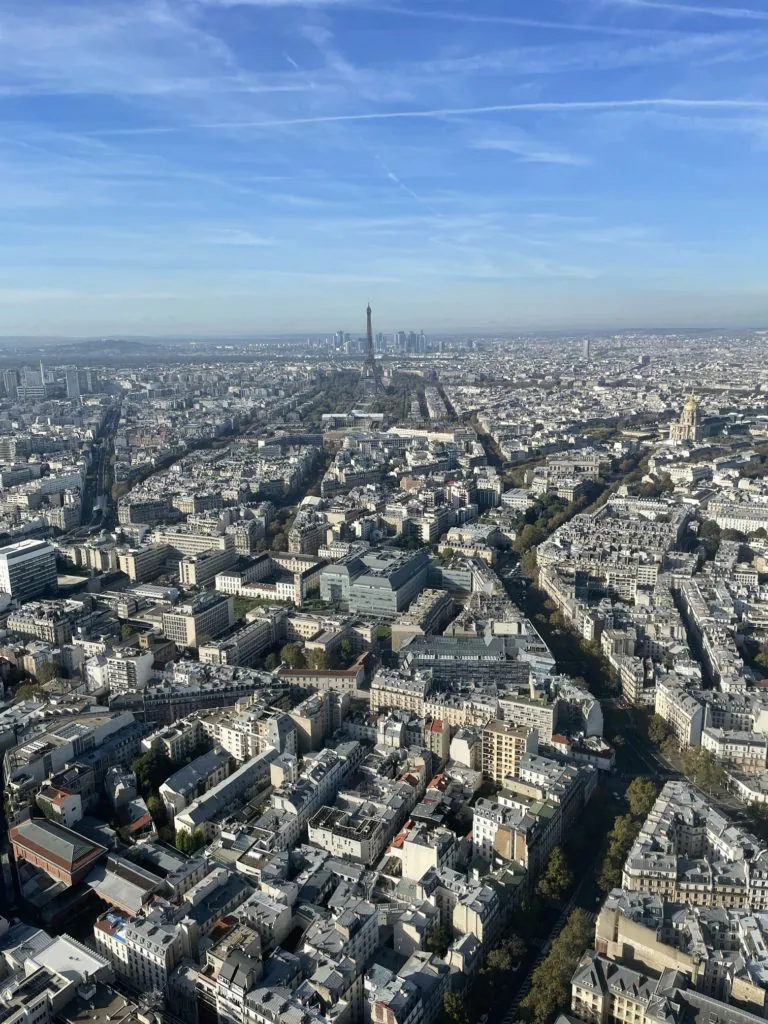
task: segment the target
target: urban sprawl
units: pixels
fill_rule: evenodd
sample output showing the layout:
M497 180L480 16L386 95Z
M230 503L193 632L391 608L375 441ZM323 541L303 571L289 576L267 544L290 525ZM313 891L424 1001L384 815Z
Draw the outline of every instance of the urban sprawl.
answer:
M157 345L137 356L129 343L84 346L89 357L58 366L57 346L0 372L0 748L4 786L0 823L0 1024L658 1024L750 1024L768 1016L768 332L442 339L414 331L374 334L370 307L364 333L245 344Z

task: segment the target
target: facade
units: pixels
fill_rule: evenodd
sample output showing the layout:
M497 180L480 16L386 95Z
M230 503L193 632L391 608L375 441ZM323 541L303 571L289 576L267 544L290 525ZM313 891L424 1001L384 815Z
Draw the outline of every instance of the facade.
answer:
M669 440L685 442L696 442L700 440L702 435L699 402L693 394L686 400L679 422L670 426Z
M37 597L47 592L55 592L57 588L57 577L55 549L45 541L25 540L0 548L0 593L5 593L15 600L24 601Z
M693 906L716 906L762 910L768 907L768 850L757 838L729 820L694 789L684 782L668 782L664 786L626 859L623 870L622 886L629 891L656 894L669 901L687 903Z
M165 992L169 976L183 956L191 954L198 938L193 921L176 924L159 910L152 911L147 917L132 918L113 909L101 916L95 923L93 932L96 950L110 961L118 977L138 992L156 991Z
M25 861L41 869L52 878L71 887L79 884L106 853L106 848L90 841L78 833L47 819L29 819L11 827L9 834L16 862Z
M8 615L7 628L21 636L37 639L55 646L60 646L70 643L72 639L72 620L65 611L45 603L29 603Z
M203 587L214 581L218 573L223 572L233 566L237 561L239 556L234 548L217 549L213 549L185 557L179 561L179 577L181 585L186 588Z
M180 647L194 648L199 646L202 640L217 636L233 625L234 620L233 599L224 597L214 593L208 593L193 601L163 614L163 633Z
M118 563L120 570L126 574L132 582L145 582L154 579L164 568L169 552L167 545L161 544L151 544L118 553Z
M655 712L670 726L682 748L700 746L705 714L705 706L678 683L670 683L663 679L657 681L655 693Z
M190 763L170 776L159 788L159 794L165 806L169 819L173 819L175 815L185 809L190 801L202 795L227 777L230 769L230 756L228 752L217 747L195 759Z
M111 694L115 694L143 689L147 686L152 676L154 660L154 655L150 652L142 652L132 649L127 649L115 653L107 658L105 668L106 681Z
M507 776L517 776L523 758L526 753L536 753L538 746L538 734L534 729L520 728L499 720L493 720L486 724L482 732L482 773L498 784L502 784Z

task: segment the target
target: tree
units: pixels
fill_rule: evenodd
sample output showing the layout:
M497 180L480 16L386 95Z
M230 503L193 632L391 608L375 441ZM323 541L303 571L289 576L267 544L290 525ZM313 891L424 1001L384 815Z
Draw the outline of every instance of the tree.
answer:
M173 763L165 753L155 750L151 750L134 759L131 766L136 776L138 788L145 797L157 792L160 786L172 773L174 769Z
M623 865L640 829L640 821L628 814L617 818L607 838L607 848L598 877L598 884L601 890L606 893L621 885Z
M715 556L719 547L721 536L721 530L717 523L713 520L704 520L699 528L698 535L705 548L710 559Z
M455 1024L470 1024L470 1020L463 997L456 992L448 991L443 998L443 1009L449 1020Z
M630 784L627 790L627 799L630 812L633 816L645 818L649 813L655 802L658 792L657 786L650 778L636 777Z
M677 741L673 734L669 734L660 746L661 753L668 759L674 756L678 751L678 746Z
M425 940L425 947L428 951L437 954L440 958L444 957L452 941L452 937L449 931L443 927L439 927Z
M668 736L670 731L666 722L659 714L653 714L648 723L648 737L651 743L660 746Z
M504 972L509 970L512 965L512 959L507 948L506 950L503 945L491 950L488 954L486 961L486 969L492 971Z
M280 660L277 654L276 655L274 652L269 654L265 660L265 668L269 671L273 671L277 669L280 664Z
M300 645L296 643L288 643L282 649L280 655L282 661L288 664L291 669L301 669L306 667L306 659L303 651Z
M543 530L537 526L526 524L516 538L512 545L514 550L521 554L525 553L545 539L545 534Z
M533 972L531 990L521 1004L523 1011L536 1024L547 1024L557 1011L568 1007L570 999L570 981L576 966L584 950L591 942L593 927L584 910L578 909L571 914L561 932L555 940L547 957Z
M723 785L725 778L725 774L722 768L717 762L711 751L699 748L687 748L682 754L682 765L684 773L697 785L710 790L714 787Z
M36 683L29 681L18 686L15 692L15 698L20 701L28 700L39 695L40 692L39 687Z
M340 652L342 661L345 665L350 663L352 660L354 655L354 651L352 643L349 639L344 639L340 646Z
M124 623L121 628L121 637L124 641L128 641L133 636L135 631L131 625L127 623Z
M536 551L532 548L523 554L520 561L520 569L523 574L530 579L536 580L537 574L537 562Z
M743 532L730 528L723 530L721 536L721 540L728 541L735 541L743 543L747 540L746 536Z
M328 656L326 652L322 650L314 649L307 652L306 657L306 662L308 667L316 671L326 670L329 666Z
M573 878L563 849L558 845L551 851L546 870L539 880L536 891L544 899L549 899L555 901L559 900L572 884Z
M159 828L167 825L167 811L164 803L159 796L153 794L148 797L146 801L148 809L156 826Z
M520 960L525 956L527 950L527 946L524 940L518 934L512 933L505 942L514 963Z
M46 662L44 662L36 672L36 677L39 684L44 685L52 681L57 678L61 671L61 663L56 659Z

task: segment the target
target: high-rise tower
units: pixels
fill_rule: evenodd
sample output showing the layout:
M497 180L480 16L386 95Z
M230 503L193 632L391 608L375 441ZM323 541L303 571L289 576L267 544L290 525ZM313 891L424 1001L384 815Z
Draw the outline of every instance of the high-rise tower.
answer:
M366 388L367 392L376 391L381 387L380 378L380 365L376 362L372 323L372 311L369 303L366 312L367 317L366 332L366 350L365 361L361 372L361 376L366 382Z
M370 304L368 304L366 312L367 316L367 346L366 359L370 368L375 368L375 356L372 325L372 312Z

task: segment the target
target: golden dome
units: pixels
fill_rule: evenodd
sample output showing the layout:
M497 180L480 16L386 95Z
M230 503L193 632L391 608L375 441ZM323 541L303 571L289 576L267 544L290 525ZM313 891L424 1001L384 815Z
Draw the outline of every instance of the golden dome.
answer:
M693 412L698 410L699 404L698 400L694 394L691 394L686 401L684 408L687 411Z

